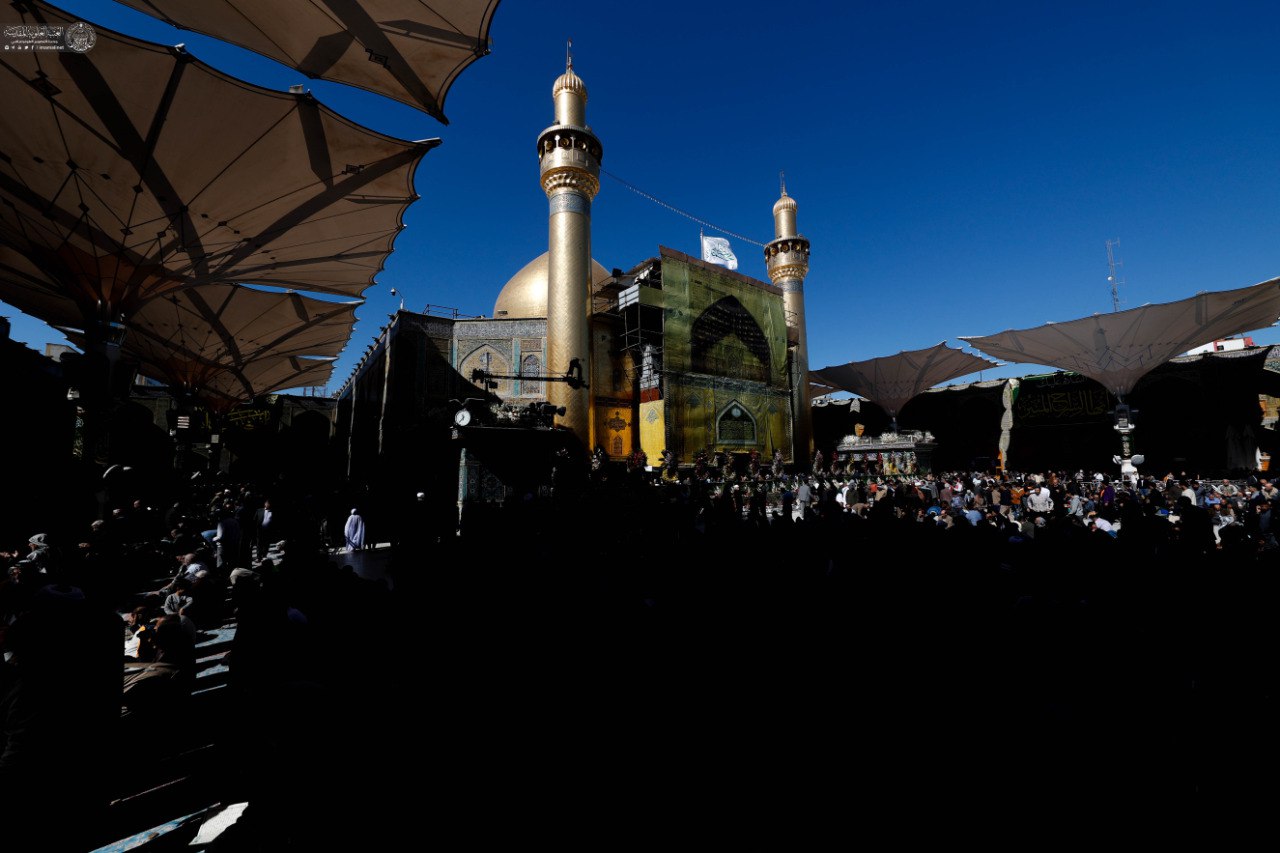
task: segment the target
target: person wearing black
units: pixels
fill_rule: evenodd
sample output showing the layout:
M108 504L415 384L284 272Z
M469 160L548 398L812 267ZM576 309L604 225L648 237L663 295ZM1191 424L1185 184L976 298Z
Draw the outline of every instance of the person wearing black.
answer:
M254 526L258 559L264 559L272 543L281 539L282 528L278 514L272 506L270 499L264 501L263 506L255 511Z

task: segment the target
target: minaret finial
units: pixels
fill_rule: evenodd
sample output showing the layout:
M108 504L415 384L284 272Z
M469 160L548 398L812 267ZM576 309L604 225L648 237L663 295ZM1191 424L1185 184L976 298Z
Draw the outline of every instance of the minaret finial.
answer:
M780 177L781 195L785 197L787 195L785 187L785 172L780 170Z
M571 38L567 40L566 53L566 70L572 70L572 40Z

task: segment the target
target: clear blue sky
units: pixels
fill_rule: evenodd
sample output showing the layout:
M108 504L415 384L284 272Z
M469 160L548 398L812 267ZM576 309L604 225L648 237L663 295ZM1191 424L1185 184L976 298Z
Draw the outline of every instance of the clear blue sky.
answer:
M667 2L619 3L504 0L495 17L492 54L465 71L447 97L448 127L402 105L342 86L307 80L274 62L165 25L105 0L64 0L63 6L91 21L161 43L184 42L196 57L253 82L277 88L304 81L323 102L369 127L407 138L443 137L418 170L419 201L368 301L330 387L335 390L396 305L392 286L416 309L429 302L489 315L503 282L546 248L546 201L539 185L534 140L553 119L550 86L563 68L564 40L574 38L575 68L589 87L588 119L604 144L604 168L670 203L732 231L768 241L779 169L799 206L799 227L812 241L812 269L806 285L811 365L817 367L1111 310L1104 241L1120 238L1126 308L1252 284L1280 275L1280 69L1273 57L1280 38L1280 5L1273 2L845 3ZM604 179L594 207L593 254L606 268L629 268L667 245L696 255L699 227ZM766 279L759 248L733 240L742 273ZM13 335L38 347L58 334L20 321ZM1009 366L985 377L1033 372L1029 366ZM1259 342L1280 342L1280 329L1254 335Z

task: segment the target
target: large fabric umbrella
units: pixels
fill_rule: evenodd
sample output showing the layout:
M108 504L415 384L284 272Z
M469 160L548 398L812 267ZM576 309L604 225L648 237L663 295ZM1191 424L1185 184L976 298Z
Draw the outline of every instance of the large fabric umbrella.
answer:
M948 347L945 341L930 348L901 352L895 355L823 368L810 373L811 380L827 388L848 391L877 403L893 420L909 400L939 383L995 366L996 363L956 348Z
M414 106L447 123L442 107L451 84L466 67L489 52L489 29L499 0L321 0L314 2L279 0L119 0L126 5L176 26L231 42L299 70L306 75L356 86Z
M1152 305L1028 329L1006 331L994 335L961 337L975 348L1008 361L1050 365L1095 379L1120 399L1124 399L1142 376L1164 363L1198 345L1272 325L1280 315L1280 277L1252 286L1229 291L1207 292L1176 302Z
M312 374L340 354L348 340L358 302L329 302L292 293L270 293L235 285L213 284L183 288L147 302L134 317L133 329L122 345L123 355L139 364L139 371L215 404L225 398L247 399L288 386L273 383L293 378L289 372ZM84 334L75 329L63 329L74 343L84 343Z
M0 128L0 296L18 308L50 322L85 327L75 316L130 324L149 299L195 284L251 282L358 297L381 269L401 228L404 211L414 199L413 175L420 158L440 140L409 142L385 136L350 122L309 97L255 87L198 62L182 50L147 43L99 28L95 47L83 53L5 52L0 58L0 97L10 118ZM15 6L26 24L67 25L75 20L48 5L32 2Z
M240 402L283 388L318 387L327 385L331 378L334 363L332 359L303 358L294 356L280 356L253 361L236 370L229 369L213 372L201 382L203 400L214 410L221 412L228 410ZM252 393L246 393L245 388L253 389Z
M189 389L193 398L197 399L216 412L225 412L239 403L280 389L324 386L330 381L335 359L294 356L272 355L239 365L209 363L196 360L184 360L147 342L134 344L131 355L142 358L141 369L148 374L163 378L174 388ZM68 329L66 337L78 346L84 346L86 341L82 333Z

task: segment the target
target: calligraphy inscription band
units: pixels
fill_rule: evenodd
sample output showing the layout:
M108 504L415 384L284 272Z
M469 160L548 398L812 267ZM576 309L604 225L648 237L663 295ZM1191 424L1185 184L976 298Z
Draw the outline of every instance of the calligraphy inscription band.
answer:
M1101 415L1107 411L1108 398L1106 392L1098 389L1089 389L1074 391L1041 393L1020 397L1016 405L1017 416L1023 420L1056 419Z
M586 215L590 215L590 201L583 195L572 192L562 192L552 195L549 201L550 214L554 215L563 212L570 212Z

